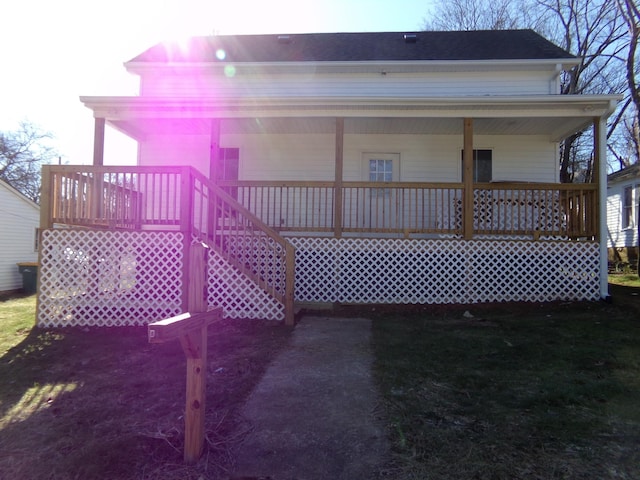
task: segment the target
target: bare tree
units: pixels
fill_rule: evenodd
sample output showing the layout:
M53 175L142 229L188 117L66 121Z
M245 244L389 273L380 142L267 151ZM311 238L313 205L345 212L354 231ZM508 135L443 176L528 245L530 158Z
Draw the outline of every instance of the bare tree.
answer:
M434 11L424 19L424 29L438 31L447 30L498 30L519 28L523 22L522 14L524 10L520 8L522 1L504 0L487 1L483 0L449 0L436 4Z
M621 55L625 48L624 31L618 10L614 4L607 0L537 0L538 10L546 20L543 24L556 27L544 33L547 37L580 59L579 64L563 74L561 94L580 94L584 93L599 94L618 93L624 90L621 72ZM584 134L580 132L565 138L561 145L560 180L564 182L576 181L576 173L592 170L591 162L593 155L589 148L585 149L578 140ZM611 137L616 126L608 129L607 136ZM585 180L589 180L589 176L585 176Z
M626 76L630 97L630 101L635 105L635 115L632 122L632 137L635 148L636 155L636 162L640 161L640 88L638 84L638 73L640 60L638 50L638 44L640 40L640 10L633 0L617 0L616 3L627 27L628 35L628 46L626 64ZM637 204L637 213L638 247L640 250L640 200ZM638 255L637 272L640 277L640 256Z
M598 94L619 93L626 90L622 57L626 48L623 24L616 4L608 0L521 0L517 1L499 0L455 0L438 2L425 27L440 30L526 28L533 29L580 59L579 64L562 75L561 94L579 94L583 93ZM571 182L579 179L588 182L592 168L593 151L592 132L586 131L572 135L561 142L560 178L562 182ZM625 119L625 111L621 110L607 132L608 137L612 136L620 123ZM616 0L630 2L634 0Z
M636 135L635 139L637 156L636 161L640 161L640 150L638 147L640 140L637 135L640 123L640 87L638 84L638 71L640 68L640 52L638 52L638 44L640 41L640 10L633 0L616 0L619 11L626 25L628 34L628 43L626 63L626 78L631 101L635 107L635 118L633 123Z
M38 127L24 120L16 131L0 132L0 178L35 202L39 204L41 180L40 172L42 163L48 163L56 155L48 143L53 138L52 134L43 131Z

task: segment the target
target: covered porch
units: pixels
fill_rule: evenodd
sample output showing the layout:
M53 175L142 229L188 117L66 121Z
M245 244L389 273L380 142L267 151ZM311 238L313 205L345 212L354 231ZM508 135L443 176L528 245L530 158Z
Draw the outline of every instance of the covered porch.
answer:
M227 316L270 318L293 322L294 305L337 303L468 303L492 301L547 301L559 299L593 299L606 296L606 252L600 241L604 216L600 200L606 185L606 171L598 166L605 153L605 120L616 101L579 96L560 99L556 95L525 98L325 100L249 100L127 98L83 99L96 115L93 166L46 166L43 172L42 218L43 242L39 319L56 318L53 323L78 322L99 312L105 324L120 324L123 313L132 323L142 301L145 320L174 315L186 308L190 244L197 241L208 245L208 304L222 305ZM490 182L475 182L473 154L476 138L489 135L535 135L554 140L589 125L594 125L596 181L588 184L561 184L554 181L503 180ZM421 136L440 135L461 146L461 156L452 155L449 161L461 178L428 182L429 172L415 181L356 181L345 150L352 139L369 135ZM286 171L273 171L268 179L224 179L215 171L225 140L240 135L273 136L318 134L332 155L323 157L333 174L323 179L291 179ZM104 166L104 129L107 122L143 142L153 136L184 134L206 139L210 147L206 160L184 159L191 166L145 165L134 167ZM534 167L556 172L557 157L553 155ZM112 312L114 302L125 302L120 312ZM140 265L153 265L153 272L143 272ZM62 276L70 285L59 286ZM149 305L165 305L160 311Z

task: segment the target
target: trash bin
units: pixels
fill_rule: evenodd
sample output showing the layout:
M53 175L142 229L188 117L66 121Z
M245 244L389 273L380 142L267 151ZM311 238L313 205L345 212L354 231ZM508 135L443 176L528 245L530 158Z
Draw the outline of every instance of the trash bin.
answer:
M34 262L23 262L17 264L19 271L23 278L23 292L27 294L35 294L37 291L37 283L38 267L38 263Z

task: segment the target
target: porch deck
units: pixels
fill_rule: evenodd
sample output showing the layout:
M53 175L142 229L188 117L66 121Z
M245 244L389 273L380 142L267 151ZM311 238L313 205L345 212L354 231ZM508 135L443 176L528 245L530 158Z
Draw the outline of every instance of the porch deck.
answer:
M471 208L465 208L469 199L463 183L277 182L227 182L217 186L190 167L160 168L73 166L46 166L44 170L41 215L42 237L38 323L56 325L96 323L110 325L144 323L184 312L188 296L190 247L195 241L207 244L208 304L222 306L227 317L255 316L293 322L294 303L468 303L494 301L541 301L598 297L597 185L504 183L474 184Z

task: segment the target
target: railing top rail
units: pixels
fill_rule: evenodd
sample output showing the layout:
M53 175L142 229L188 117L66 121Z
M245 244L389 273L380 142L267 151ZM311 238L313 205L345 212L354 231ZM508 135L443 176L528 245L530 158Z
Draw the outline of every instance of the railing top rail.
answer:
M500 190L553 190L568 191L585 190L589 191L598 189L597 184L589 183L553 183L541 182L497 181L499 182L475 183L473 187L477 189ZM382 182L357 181L343 181L342 186L346 188L395 188L448 189L459 189L465 185L461 182ZM312 188L333 187L336 183L332 181L290 181L248 180L227 180L218 182L219 187L307 187Z
M258 217L246 209L243 205L219 188L200 172L194 169L191 169L191 173L194 178L210 188L216 188L216 195L222 199L238 211L241 211L243 216L259 227L265 234L277 243L284 247L286 247L288 243L273 229L267 225Z
M51 173L132 173L156 173L179 174L193 167L169 166L105 166L83 165L44 165L43 168L49 169Z
M477 189L498 190L558 190L565 191L588 190L598 190L598 185L593 183L555 183L533 182L491 182L489 183L475 183L473 187Z

